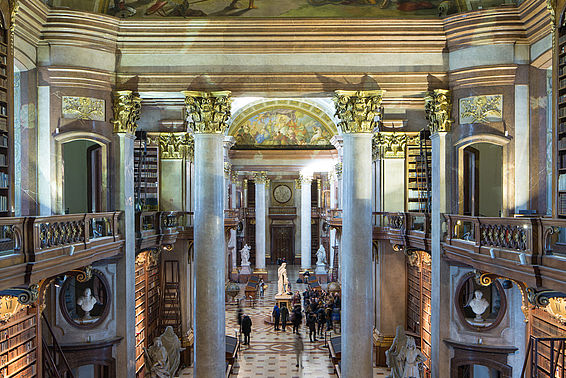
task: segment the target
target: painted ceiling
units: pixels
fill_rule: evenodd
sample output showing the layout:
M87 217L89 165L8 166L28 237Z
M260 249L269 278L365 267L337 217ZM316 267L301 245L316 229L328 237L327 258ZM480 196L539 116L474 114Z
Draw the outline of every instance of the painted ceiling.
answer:
M107 14L123 18L135 17L140 18L195 17L303 17L380 18L433 18L452 13L491 7L502 4L505 0L478 0L474 1L462 0L287 0L283 1L267 0L101 0L97 1L89 0L45 0L49 6L57 8L66 8Z

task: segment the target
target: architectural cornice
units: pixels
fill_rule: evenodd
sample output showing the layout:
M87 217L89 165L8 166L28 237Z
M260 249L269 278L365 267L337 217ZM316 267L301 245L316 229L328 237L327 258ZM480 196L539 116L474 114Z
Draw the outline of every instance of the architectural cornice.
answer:
M450 87L454 90L473 87L473 88L489 86L494 86L499 87L509 85L514 85L515 83L517 73L518 65L514 64L508 65L482 66L451 71L449 75Z

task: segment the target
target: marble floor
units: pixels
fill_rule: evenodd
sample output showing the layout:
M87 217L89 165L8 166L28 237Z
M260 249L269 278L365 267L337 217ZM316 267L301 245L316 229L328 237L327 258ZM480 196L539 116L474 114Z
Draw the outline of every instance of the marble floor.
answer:
M318 378L335 377L334 371L323 337L317 342L309 342L308 333L303 320L302 331L305 348L302 358L303 365L302 369L295 367L295 356L293 348L294 337L292 331L292 327L288 327L286 331L274 331L273 326L264 322L268 318L275 303L274 296L277 290L277 282L276 266L269 267L268 288L263 299L258 299L253 307L246 301L244 313L249 315L252 321L252 332L249 346L242 346L236 362L232 371L231 377L268 377L299 377ZM226 335L234 335L239 328L237 324L237 308L235 304L226 304ZM288 276L294 290L304 291L306 285L295 283L298 277L298 266L288 266ZM374 377L385 377L388 373L387 369L374 368ZM192 377L192 368L186 368L181 372L180 377ZM340 332L331 332L332 337ZM241 289L243 295L243 284Z

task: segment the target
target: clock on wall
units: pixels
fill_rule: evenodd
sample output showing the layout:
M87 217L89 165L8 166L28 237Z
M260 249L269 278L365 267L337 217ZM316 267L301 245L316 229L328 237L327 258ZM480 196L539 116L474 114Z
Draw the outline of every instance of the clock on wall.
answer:
M292 194L291 189L286 185L279 185L274 188L273 192L273 196L276 201L281 204L287 203L291 198Z

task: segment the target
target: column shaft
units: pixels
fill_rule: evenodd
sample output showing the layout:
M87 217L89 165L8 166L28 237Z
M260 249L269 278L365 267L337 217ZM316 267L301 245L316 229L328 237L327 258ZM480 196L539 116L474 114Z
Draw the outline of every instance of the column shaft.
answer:
M113 140L114 151L113 155L115 164L114 169L114 209L124 211L123 226L123 235L125 239L124 254L117 264L116 275L116 308L119 309L116 313L117 322L116 327L117 335L122 337L122 341L117 345L117 376L124 377L135 377L135 358L136 354L135 345L136 341L135 334L135 301L133 293L135 292L135 238L134 191L134 167L133 163L134 149L133 145L134 135L127 133L116 133Z
M344 154L343 165L344 185L342 253L342 316L341 320L342 332L342 372L345 377L371 377L373 373L372 368L372 341L373 319L372 276L372 227L371 223L372 187L371 179L372 175L372 133L349 133L344 135Z
M194 227L195 277L194 293L195 366L194 373L195 377L212 378L225 377L225 333L224 284L224 227L223 208L224 186L223 147L223 134L195 133L195 212Z
M261 271L265 270L266 263L265 259L266 253L266 198L265 191L266 183L255 181L255 217L256 221L255 234L256 250L255 263L256 271Z
M301 235L300 233L301 241L301 270L307 270L311 268L311 181L309 180L303 179L301 185L301 204L300 219Z

